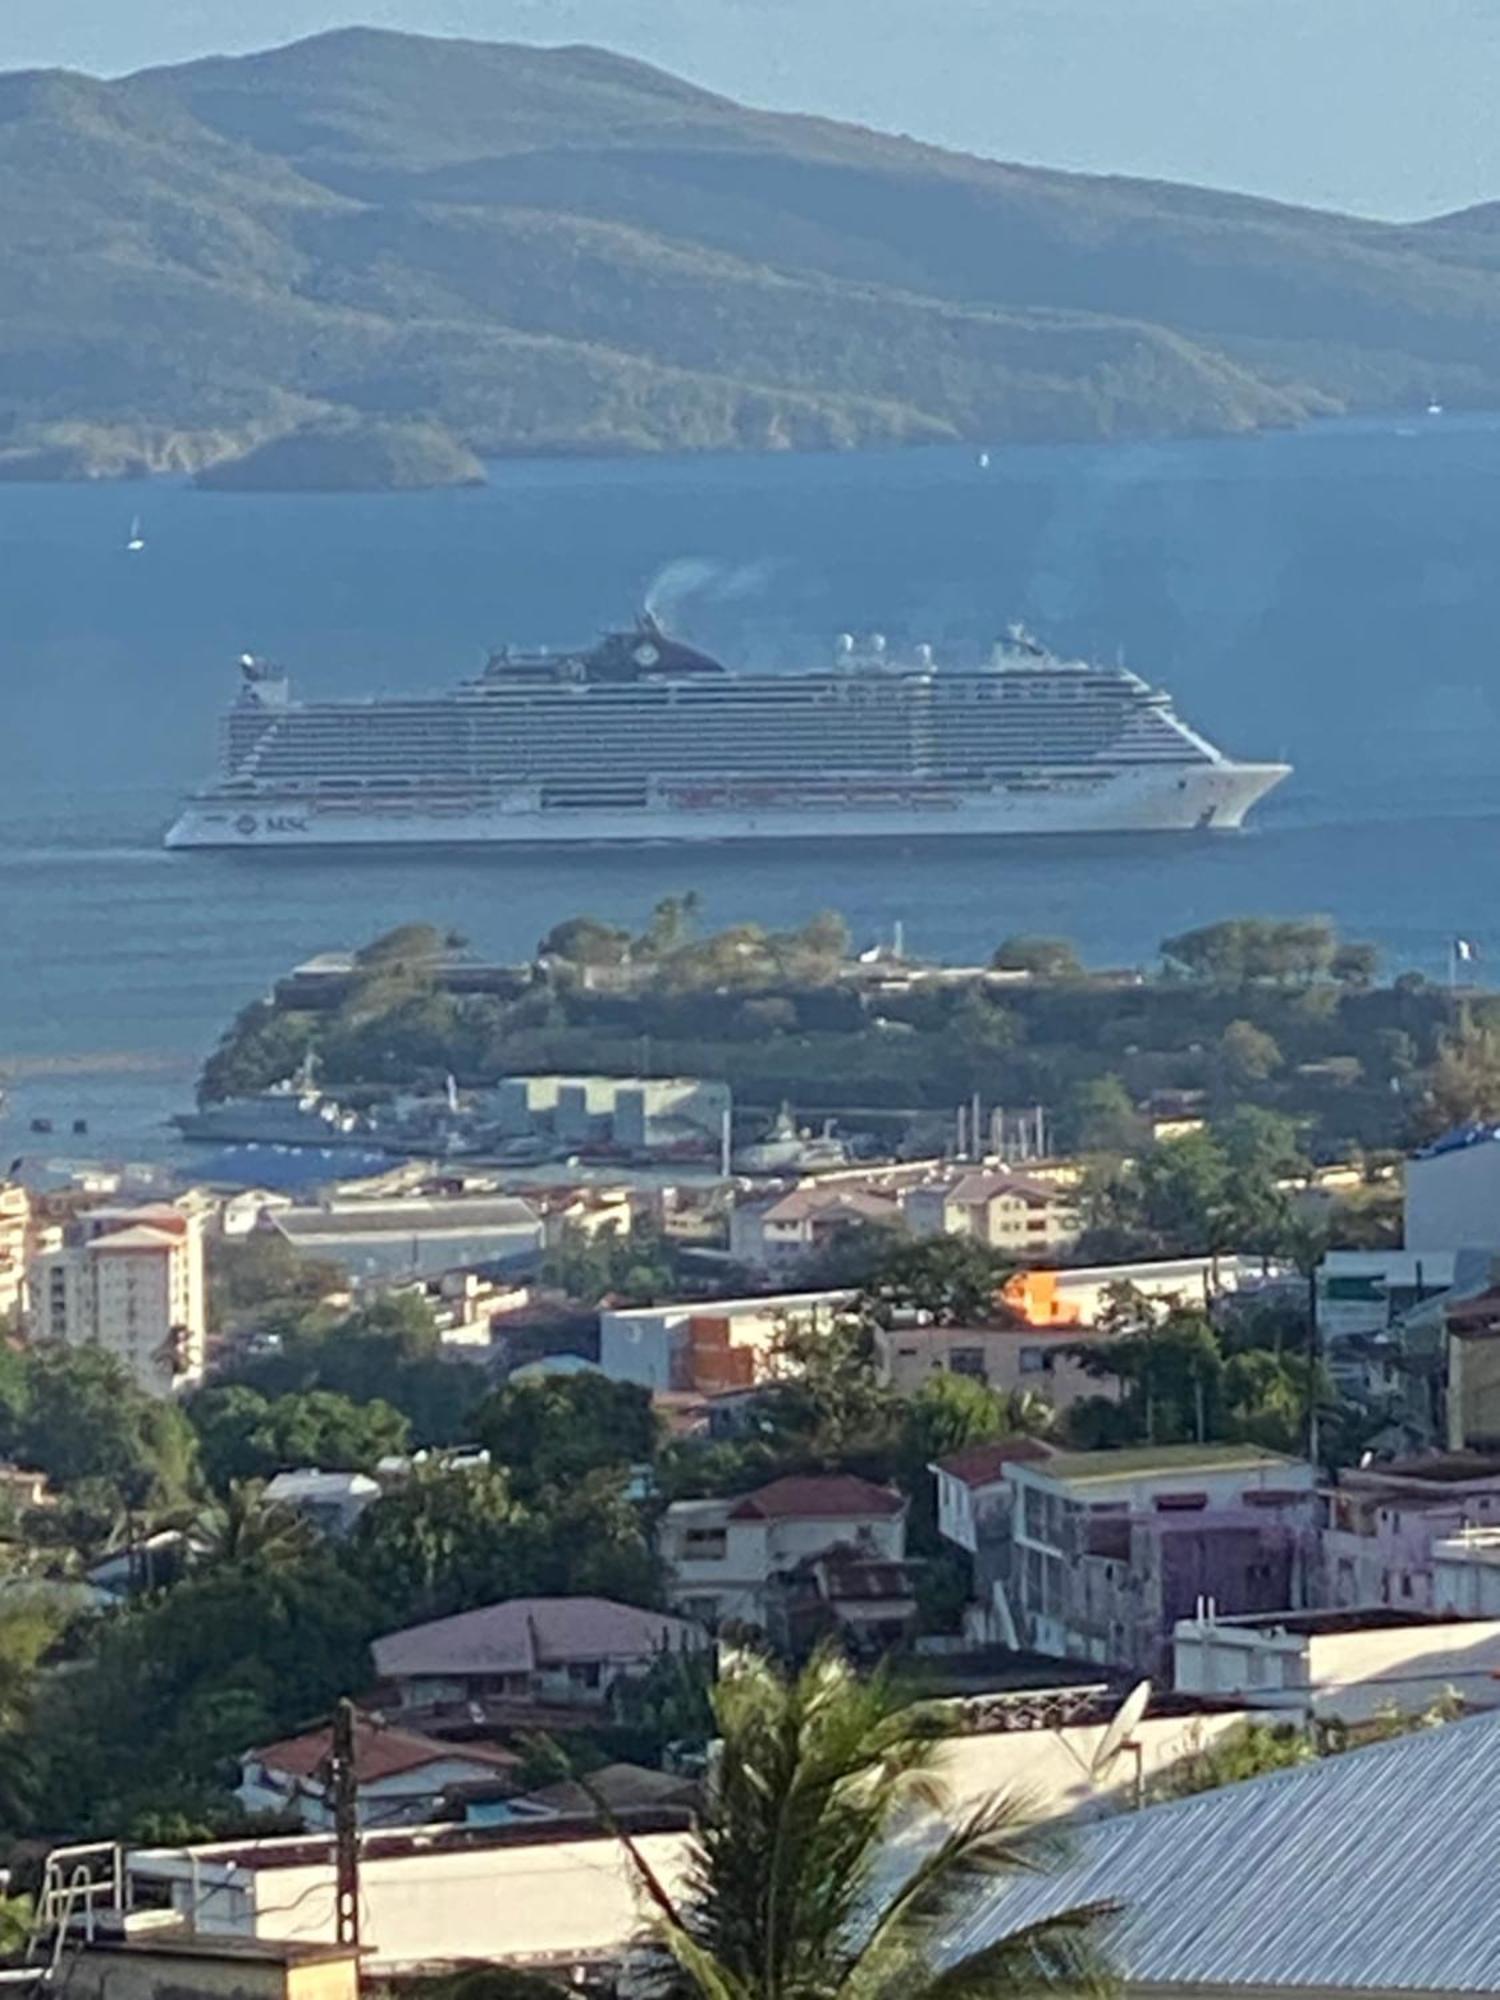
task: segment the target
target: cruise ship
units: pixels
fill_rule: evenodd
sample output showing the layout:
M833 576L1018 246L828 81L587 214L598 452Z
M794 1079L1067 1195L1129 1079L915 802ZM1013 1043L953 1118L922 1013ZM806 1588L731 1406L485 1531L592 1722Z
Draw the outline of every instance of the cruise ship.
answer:
M843 637L827 666L802 672L733 671L647 617L578 651L499 651L479 675L435 696L297 701L283 670L248 655L241 662L241 687L224 725L220 773L185 804L165 838L169 848L662 841L1080 834L1235 828L1289 767L1231 760L1176 716L1169 695L1123 667L1059 658L1017 626L981 660L940 665L927 645L900 657L880 638Z

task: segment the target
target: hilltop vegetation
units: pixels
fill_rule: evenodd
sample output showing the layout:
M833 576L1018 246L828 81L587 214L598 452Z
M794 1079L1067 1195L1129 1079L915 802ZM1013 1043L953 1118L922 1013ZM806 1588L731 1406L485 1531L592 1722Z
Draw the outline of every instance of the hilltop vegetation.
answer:
M54 71L0 76L0 476L96 476L205 465L314 424L432 423L470 452L836 447L942 439L1017 440L1241 431L1334 410L1500 402L1500 265L1485 212L1419 227L1382 225L1188 188L1004 166L821 120L754 112L640 64L589 48L540 49L347 30L253 57L211 60L108 82Z
M440 1085L449 1072L476 1086L511 1072L636 1072L647 1037L653 1071L726 1078L742 1107L792 1103L804 1117L859 1112L859 1122L941 1144L956 1106L977 1091L987 1104L1046 1106L1055 1137L1066 1147L1120 1155L1138 1150L1149 1134L1138 1105L1184 1093L1212 1120L1248 1107L1291 1121L1299 1152L1314 1161L1398 1146L1469 1115L1500 1116L1500 1002L1431 985L1410 973L1382 985L1374 948L1341 940L1328 922L1228 921L1164 941L1159 966L1141 973L1088 973L1062 940L1008 937L992 953L997 967L1024 969L1014 980L925 980L850 964L848 927L832 912L780 934L747 923L701 932L696 897L665 898L640 936L584 916L555 926L510 997L450 991L442 972L451 943L432 927L411 924L364 951L340 1004L308 1012L261 1000L244 1009L206 1065L200 1089L207 1100L266 1087L312 1056L330 1091Z

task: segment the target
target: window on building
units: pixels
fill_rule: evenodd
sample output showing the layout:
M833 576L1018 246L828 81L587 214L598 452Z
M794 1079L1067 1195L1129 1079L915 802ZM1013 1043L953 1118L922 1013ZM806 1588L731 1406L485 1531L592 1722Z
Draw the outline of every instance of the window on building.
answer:
M949 1361L951 1371L956 1374L982 1380L986 1375L984 1351L982 1347L956 1347L950 1350Z

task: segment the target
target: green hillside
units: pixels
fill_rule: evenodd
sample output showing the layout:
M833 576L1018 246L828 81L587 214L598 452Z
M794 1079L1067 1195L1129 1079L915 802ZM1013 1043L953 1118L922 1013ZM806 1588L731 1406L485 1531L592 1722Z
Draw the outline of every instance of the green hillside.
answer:
M751 111L637 63L591 48L538 49L346 30L252 57L215 59L107 83L56 72L0 75L0 476L82 476L212 464L286 436L322 438L397 421L476 452L824 447L931 440L1082 439L1245 430L1344 409L1500 403L1500 231L1486 209L1412 228L1380 225L1190 188L1004 166L821 120ZM301 450L259 456L257 477L316 458ZM407 462L377 447L363 463Z

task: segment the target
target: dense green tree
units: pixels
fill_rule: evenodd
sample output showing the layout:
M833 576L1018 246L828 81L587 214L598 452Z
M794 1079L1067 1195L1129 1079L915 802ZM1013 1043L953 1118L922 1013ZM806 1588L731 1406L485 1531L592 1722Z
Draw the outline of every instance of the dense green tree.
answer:
M191 1488L195 1475L195 1437L176 1404L149 1397L135 1387L115 1357L99 1347L41 1346L29 1354L24 1408L18 1424L14 1446L23 1462L44 1472L55 1485L65 1490L87 1480L105 1483L126 1509L139 1510L178 1502Z
M1072 944L1065 939L1017 934L1006 937L995 949L991 958L991 966L997 970L1027 972L1040 981L1074 980L1083 977L1084 969Z
M1068 1149L1086 1153L1129 1154L1146 1141L1149 1129L1121 1078L1112 1072L1080 1082L1070 1091L1062 1116L1061 1140Z
M503 1469L420 1469L409 1481L365 1511L349 1544L349 1565L378 1595L391 1628L516 1596L596 1594L627 1602L650 1604L659 1600L661 1578L640 1508L625 1497L622 1480L605 1473L590 1474L533 1508L519 1502Z
M997 1800L943 1822L938 1840L892 1877L888 1864L914 1808L934 1805L941 1748L963 1726L955 1712L906 1706L881 1675L863 1679L845 1661L825 1651L791 1681L763 1661L746 1658L721 1678L712 1695L720 1753L696 1834L686 1890L676 1902L630 1849L652 1909L665 1991L686 2000L849 2000L900 1994L903 2000L1046 2000L1049 1995L1101 1995L1110 1990L1097 1938L1102 1905L1071 1907L963 1958L939 1959L962 1907L997 1876L1046 1866L1057 1846L1031 1837L1011 1800Z
M217 1325L279 1302L311 1304L349 1287L348 1273L336 1263L302 1255L276 1231L255 1229L241 1238L210 1238L207 1256L210 1311Z
M267 1477L279 1471L305 1467L368 1472L384 1457L403 1453L410 1438L409 1420L381 1398L358 1403L348 1396L322 1389L290 1393L273 1400L243 1383L228 1383L203 1389L186 1406L198 1436L201 1463L209 1483L221 1491L231 1481Z
M1265 1083L1282 1067L1284 1058L1274 1038L1247 1020L1235 1019L1227 1025L1219 1040L1218 1053L1220 1069L1229 1088L1235 1091Z
M658 1230L639 1222L628 1230L603 1230L589 1235L571 1225L565 1228L560 1242L547 1251L542 1264L541 1281L582 1305L596 1306L608 1297L625 1304L647 1304L671 1291L676 1278L676 1257L673 1247Z
M230 1479L220 1497L199 1513L191 1527L195 1561L208 1566L257 1563L269 1570L284 1569L313 1554L320 1536L306 1516L284 1502L267 1500L263 1482L251 1479Z
M278 1350L236 1356L226 1379L256 1389L270 1401L317 1391L330 1392L362 1405L385 1401L409 1421L412 1444L426 1446L468 1442L470 1415L488 1388L482 1369L444 1356L432 1313L423 1301L408 1294L380 1298L333 1321L321 1315L295 1317L283 1326Z
M199 1102L208 1103L263 1090L296 1074L316 1045L318 1025L313 1016L281 1009L269 1000L257 1000L243 1009L205 1063L198 1089Z
M1193 930L1163 941L1161 955L1171 970L1224 985L1240 986L1258 982L1303 983L1329 974L1339 942L1332 924L1323 919L1282 920L1260 919L1233 919Z
M504 1468L516 1493L529 1497L550 1487L565 1487L597 1470L621 1471L650 1461L658 1440L658 1422L649 1392L634 1384L614 1381L593 1370L582 1374L508 1384L480 1404L472 1419L472 1437L490 1451L493 1464Z
M194 1573L165 1593L138 1601L97 1627L93 1651L69 1673L49 1680L37 1712L37 1734L43 1767L38 1819L45 1828L67 1827L80 1834L118 1834L141 1812L166 1810L180 1797L219 1796L232 1759L246 1747L305 1726L327 1712L337 1696L369 1685L371 1673L366 1637L376 1624L374 1604L342 1560L319 1548L294 1565L273 1567L254 1559Z
M1001 1300L1001 1290L1013 1267L1001 1256L973 1239L946 1235L914 1240L899 1237L888 1242L878 1263L861 1284L857 1310L888 1327L903 1313L915 1313L938 1325L1006 1324L1015 1317Z
M555 925L541 940L537 948L538 958L561 960L579 967L618 967L629 959L632 939L629 932L590 916L578 916Z

